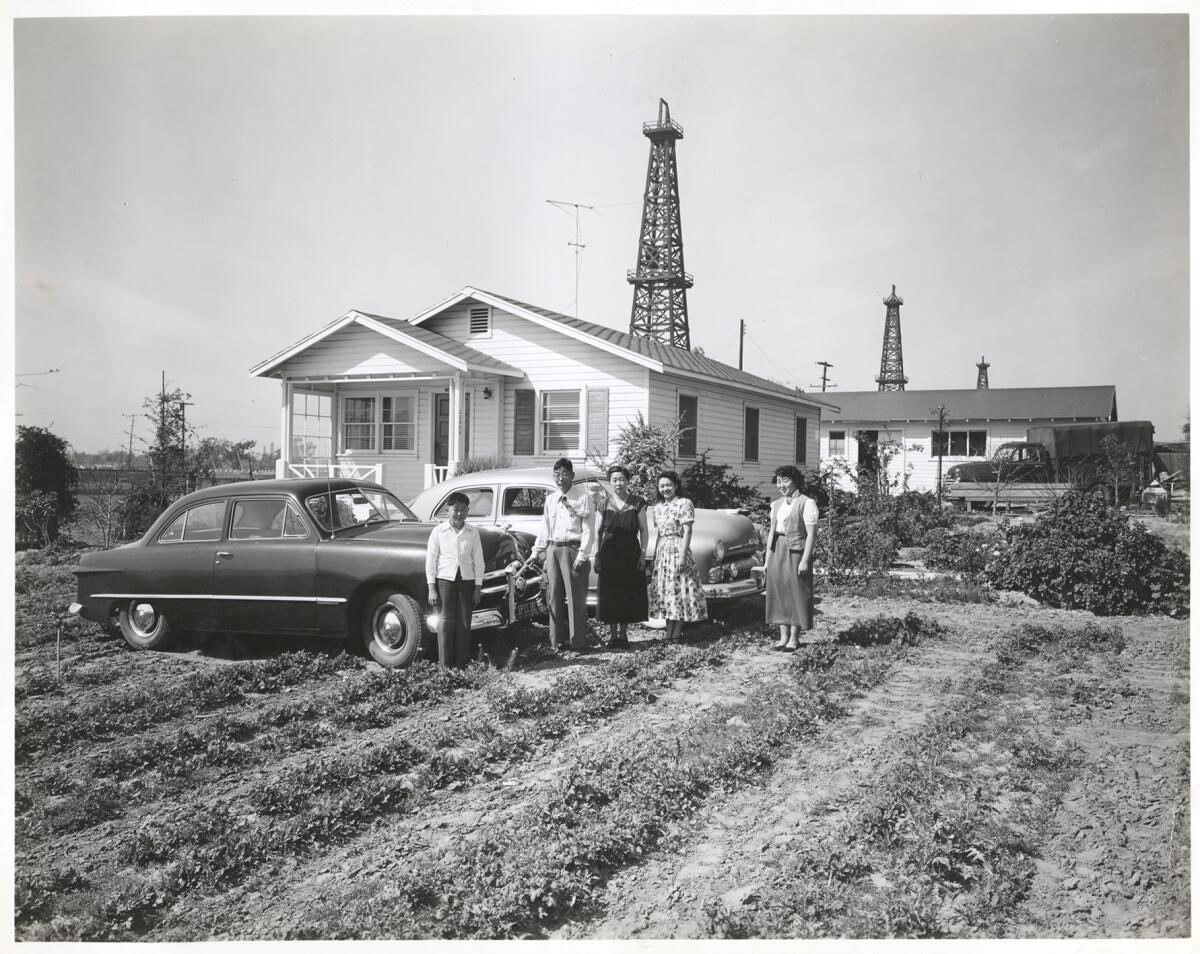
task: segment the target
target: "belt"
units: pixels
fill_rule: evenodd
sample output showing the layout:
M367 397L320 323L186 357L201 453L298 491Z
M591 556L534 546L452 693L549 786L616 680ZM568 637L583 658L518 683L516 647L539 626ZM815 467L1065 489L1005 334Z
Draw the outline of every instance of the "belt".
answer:
M581 538L570 538L572 539L557 540L551 541L551 544L557 546L577 546L581 545Z

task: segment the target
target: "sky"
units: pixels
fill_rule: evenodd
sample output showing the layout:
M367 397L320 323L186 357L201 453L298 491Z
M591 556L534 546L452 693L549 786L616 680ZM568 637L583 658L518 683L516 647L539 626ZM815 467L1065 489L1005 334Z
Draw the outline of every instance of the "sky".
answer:
M641 132L662 97L685 133L676 145L691 337L710 356L737 365L739 319L746 323L744 368L794 386L819 391L821 368L844 391L874 389L891 284L902 298L903 366L911 389L974 388L977 362L986 356L992 388L1115 384L1122 419L1151 419L1161 440L1177 438L1189 405L1189 21L1183 15L865 16L251 16L14 19L15 420L65 437L78 452L126 448L131 418L165 380L191 394L188 420L201 436L279 444L279 382L249 377L249 367L353 309L409 318L468 284L626 331L649 144ZM575 216L547 199L593 207L579 210L581 283L576 297ZM148 421L133 418L135 450L151 435Z

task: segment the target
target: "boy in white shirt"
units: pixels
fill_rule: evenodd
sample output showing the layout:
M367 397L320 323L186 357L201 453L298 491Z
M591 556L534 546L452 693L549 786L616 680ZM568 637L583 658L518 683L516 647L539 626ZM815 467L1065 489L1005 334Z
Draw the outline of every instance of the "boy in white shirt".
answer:
M438 648L440 663L447 668L461 668L468 662L469 656L472 610L480 602L484 572L484 557L479 530L466 522L470 499L464 494L456 491L446 500L451 508L449 518L437 525L430 535L427 546L426 571L429 605L439 610Z

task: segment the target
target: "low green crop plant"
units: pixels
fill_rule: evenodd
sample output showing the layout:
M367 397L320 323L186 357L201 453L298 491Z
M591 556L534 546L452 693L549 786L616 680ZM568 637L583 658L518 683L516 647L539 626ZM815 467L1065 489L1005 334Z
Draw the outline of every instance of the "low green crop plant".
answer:
M935 621L927 620L910 610L903 619L882 614L855 621L835 635L835 642L866 647L897 643L904 645L916 645L922 637L940 634L944 629Z
M1188 555L1171 547L1123 513L1112 508L1096 497L1073 492L1063 497L1031 523L1006 528L1005 544L987 565L985 575L990 584L999 589L1018 590L1047 605L1069 609L1087 609L1101 616L1158 613L1177 617L1189 614L1190 594L1190 564Z
M86 888L89 882L73 865L26 874L18 873L14 880L14 922L19 925L47 919L54 910L56 899L64 892Z

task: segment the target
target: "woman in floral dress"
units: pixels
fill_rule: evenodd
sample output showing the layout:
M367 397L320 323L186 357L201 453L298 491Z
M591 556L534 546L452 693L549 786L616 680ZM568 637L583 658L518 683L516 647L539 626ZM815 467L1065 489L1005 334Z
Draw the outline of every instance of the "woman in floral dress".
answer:
M666 471L659 475L657 487L661 502L655 505L652 515L657 534L653 559L653 573L649 587L649 612L651 617L664 618L667 623L665 636L667 640L678 639L684 622L707 619L707 608L700 580L689 549L694 519L694 508L691 501L680 495L680 478L675 471Z

